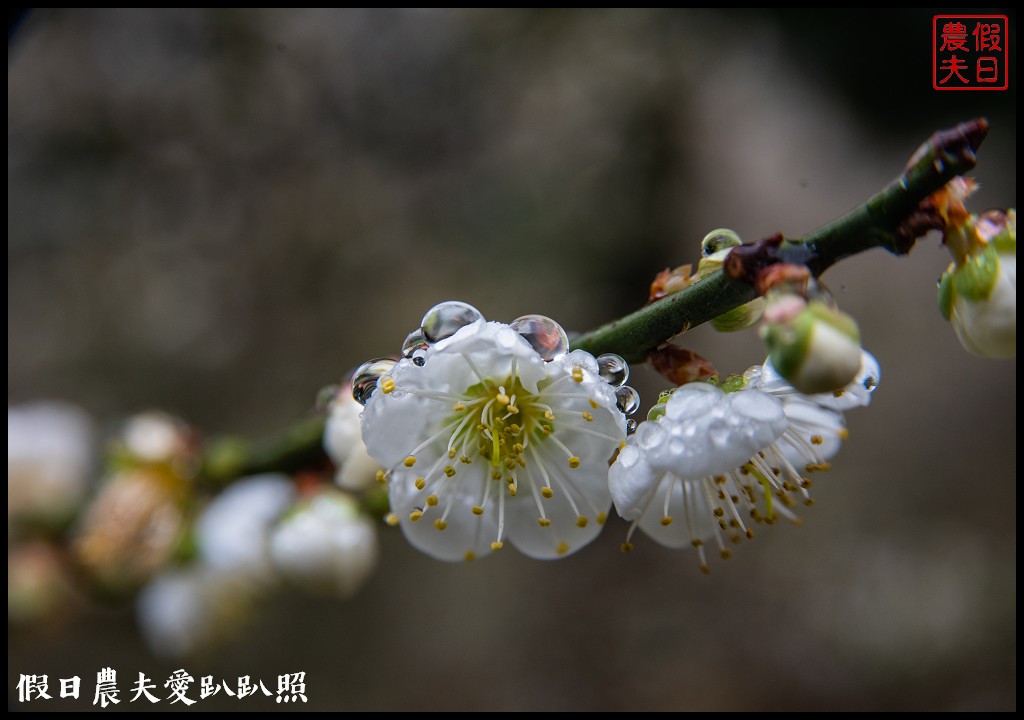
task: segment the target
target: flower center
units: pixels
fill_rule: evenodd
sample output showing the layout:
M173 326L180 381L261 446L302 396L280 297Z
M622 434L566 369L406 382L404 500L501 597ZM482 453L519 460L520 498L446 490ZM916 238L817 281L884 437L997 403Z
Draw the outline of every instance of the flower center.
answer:
M526 465L523 454L531 439L538 440L554 432L554 414L551 408L523 387L518 377L510 377L499 383L488 381L469 387L466 392L466 401L461 401L452 406L455 413L447 424L455 424L457 429L451 436L448 449L450 458L458 454L462 462L472 462L473 453L486 457L492 468L511 471Z

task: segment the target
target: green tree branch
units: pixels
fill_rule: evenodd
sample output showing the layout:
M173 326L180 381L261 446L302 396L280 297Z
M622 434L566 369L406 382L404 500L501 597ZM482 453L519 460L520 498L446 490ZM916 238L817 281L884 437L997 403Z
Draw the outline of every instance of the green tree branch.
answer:
M633 313L574 339L572 347L596 354L614 352L633 363L646 361L648 354L673 337L756 298L753 280L758 270L778 262L806 265L816 277L839 260L878 246L900 255L909 252L917 238L935 226L926 200L950 180L971 170L976 165L976 151L988 132L988 123L978 118L932 135L915 153L904 172L887 187L844 216L798 239L785 239L780 234L733 249L724 267L681 291L658 300ZM286 472L326 466L327 459L322 446L323 418L307 418L276 436L259 442L238 438L215 438L206 444L199 480L214 487L226 484L238 477L261 472Z

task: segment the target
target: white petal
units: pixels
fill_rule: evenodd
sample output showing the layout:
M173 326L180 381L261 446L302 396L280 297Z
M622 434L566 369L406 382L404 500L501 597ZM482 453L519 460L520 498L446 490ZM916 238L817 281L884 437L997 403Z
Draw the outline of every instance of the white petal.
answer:
M323 441L325 450L336 466L341 467L346 461L354 448L362 445L360 421L359 417L363 408L352 396L350 392L345 392L344 396L337 398L331 403L324 429L324 436Z
M645 461L643 452L631 439L619 453L609 472L609 484L612 497L618 514L627 521L634 521L641 517L656 492L662 472L657 472ZM638 435L645 426L660 428L656 423L644 422L637 429Z
M294 486L284 475L260 475L239 480L215 498L201 514L196 524L196 536L202 559L212 567L223 570L263 573L269 566L267 546L270 527L294 499Z
M671 474L667 474L658 486L647 511L640 520L640 528L647 535L660 544L671 548L691 547L693 540L705 541L711 538L717 530L717 522L714 518L702 487L702 481L696 480L684 481ZM668 515L671 519L670 523L663 525L665 493L670 493Z
M837 454L841 446L842 437L845 433L845 425L842 414L819 405L809 400L794 396L787 398L784 402L785 413L791 424L791 430L798 433L804 441L812 446L823 460L829 460ZM788 442L783 441L778 444L786 458L799 472L810 461ZM812 437L820 438L820 444L812 444Z
M501 487L491 489L490 501L484 506L484 515L474 515L472 508L481 503L484 493L485 470L480 462L459 471L458 486L454 491L440 494L438 506L429 507L426 500L430 490L417 491L407 478L392 479L389 485L392 509L399 517L402 530L409 542L421 551L437 559L447 561L464 561L468 552L479 558L491 552L490 544L497 539L498 521L497 492L506 492L502 483L493 483ZM409 516L415 508L423 511L422 517L414 522ZM434 523L443 516L446 524L445 530L439 530Z
M654 469L674 472L685 478L696 478L721 474L742 464L781 435L787 426L781 402L772 396L751 389L728 394L706 383L692 383L679 388L668 401L665 416L659 419L668 434L668 441L650 449L646 457Z

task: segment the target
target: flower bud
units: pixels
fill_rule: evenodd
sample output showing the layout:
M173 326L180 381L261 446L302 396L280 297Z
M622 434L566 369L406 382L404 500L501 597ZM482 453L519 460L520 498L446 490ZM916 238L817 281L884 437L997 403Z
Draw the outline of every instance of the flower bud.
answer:
M325 488L301 504L282 521L273 534L270 545L271 556L276 568L283 576L312 589L325 591L344 597L350 596L363 585L376 565L378 551L375 523L360 512L357 502L349 495L330 488Z
M973 354L997 358L1016 357L1016 266L1015 209L1007 212L993 211L968 218L961 231L967 238L967 255L951 265L939 280L938 303L943 316L950 321L962 346Z
M770 294L760 334L766 344L772 366L795 388L806 395L832 391L845 387L856 377L861 365L861 351L859 331L855 321L851 317L820 300L814 299L809 301L793 293Z

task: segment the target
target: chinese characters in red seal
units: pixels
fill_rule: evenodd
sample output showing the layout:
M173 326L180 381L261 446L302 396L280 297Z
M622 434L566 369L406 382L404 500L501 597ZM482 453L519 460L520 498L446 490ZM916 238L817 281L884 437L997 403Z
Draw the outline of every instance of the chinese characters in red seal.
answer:
M1008 56L1009 42L1007 17L1003 15L934 15L933 20L933 88L937 90L1006 90L1008 86Z

